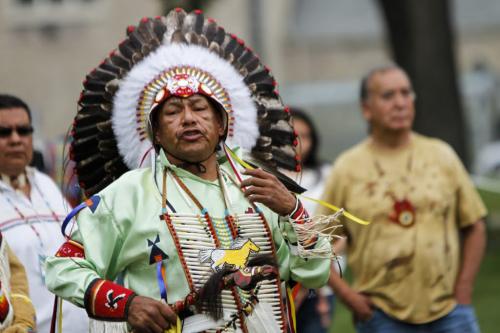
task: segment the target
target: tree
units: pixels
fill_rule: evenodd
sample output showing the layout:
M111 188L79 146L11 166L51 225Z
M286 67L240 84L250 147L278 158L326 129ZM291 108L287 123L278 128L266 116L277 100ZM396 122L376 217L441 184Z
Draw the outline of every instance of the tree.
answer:
M468 164L465 135L465 127L455 65L454 46L454 39L450 15L450 0L378 0L385 19L388 36L395 61L408 72L417 94L415 128L420 133L440 138L452 145L464 162Z

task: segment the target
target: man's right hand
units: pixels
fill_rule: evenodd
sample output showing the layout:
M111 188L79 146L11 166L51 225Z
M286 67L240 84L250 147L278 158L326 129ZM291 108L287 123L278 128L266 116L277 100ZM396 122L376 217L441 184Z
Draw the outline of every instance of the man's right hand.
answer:
M135 296L129 305L127 322L128 322L132 328L134 333L162 333L176 323L177 316L171 308L166 304L150 298L141 296Z
M363 294L357 292L352 289L348 296L344 298L345 304L352 310L355 320L362 321L366 321L370 319L373 315L373 305L369 297Z

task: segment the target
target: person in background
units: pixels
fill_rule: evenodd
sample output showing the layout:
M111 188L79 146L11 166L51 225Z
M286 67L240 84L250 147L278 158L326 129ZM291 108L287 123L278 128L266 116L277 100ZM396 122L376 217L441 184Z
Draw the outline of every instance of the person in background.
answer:
M47 173L55 182L61 190L62 194L72 207L75 207L85 199L78 183L78 178L75 173L74 166L75 168L75 162L70 159L65 158L65 154L69 149L70 144L67 140L65 136L59 136L54 140L47 143L44 152L44 160L46 161Z
M351 223L345 225L348 239L347 251L348 265L352 271L354 281L351 287L332 269L329 283L336 294L353 312L357 330L361 333L413 333L418 332L435 333L478 333L479 329L471 303L474 281L484 254L486 209L466 171L453 149L443 141L418 134L412 131L415 95L407 73L395 64L372 69L361 81L360 100L363 116L369 126L368 138L340 155L335 162L328 179L323 199L338 204L354 214L372 222L367 227Z
M313 198L319 198L322 194L324 190L325 180L329 172L331 165L320 160L318 152L320 145L320 139L316 128L311 118L302 109L295 107L290 107L294 127L300 142L298 146L303 168L299 174L286 173L291 177L299 182L301 186L308 190L302 195ZM302 287L297 294L296 300L297 310L297 331L307 333L318 333L327 332L330 326L335 303L335 296L330 287L326 286L312 291ZM317 208L317 204L313 201L303 200L303 204L309 212L314 212ZM345 241L341 240L337 240L334 244L334 250L337 255L342 252ZM338 270L342 270L345 265L341 257L338 262L335 261L331 264Z
M34 149L33 154L33 158L30 164L30 166L34 167L35 168L41 172L46 172L46 167L45 165L43 153L39 150Z
M14 252L26 269L31 297L37 313L37 328L39 333L48 333L50 328L53 305L53 296L47 289L45 283L45 257L56 252L59 247L65 241L60 231L61 223L67 213L68 205L55 184L48 176L29 166L33 156L33 145L31 115L28 105L20 99L12 95L0 94L0 230ZM85 312L70 304L64 305L63 312L65 317L69 319L65 331L78 333L88 332L88 326Z

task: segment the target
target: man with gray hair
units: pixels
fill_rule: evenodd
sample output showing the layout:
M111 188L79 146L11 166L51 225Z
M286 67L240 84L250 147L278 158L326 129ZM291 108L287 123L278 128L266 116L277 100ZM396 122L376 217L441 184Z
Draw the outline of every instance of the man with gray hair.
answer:
M479 332L471 301L474 280L484 252L485 242L485 228L483 220L486 214L486 210L464 167L451 147L440 140L423 136L412 131L415 95L405 70L393 65L373 69L362 80L360 93L362 113L369 126L368 138L342 154L336 161L326 185L323 199L341 205L354 214L372 222L369 226L346 224L348 264L353 272L354 282L351 287L332 269L329 284L353 313L358 333L401 332L407 333L416 332ZM321 207L318 213L326 213Z

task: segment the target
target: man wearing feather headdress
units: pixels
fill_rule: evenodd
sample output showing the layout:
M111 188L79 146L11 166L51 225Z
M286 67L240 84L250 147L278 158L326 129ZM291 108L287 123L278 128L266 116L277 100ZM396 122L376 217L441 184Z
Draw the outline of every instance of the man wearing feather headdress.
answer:
M276 84L270 72L244 43L198 11L187 14L178 8L167 16L141 20L139 26L127 28L128 36L111 55L86 77L73 132L72 157L76 162L79 179L89 199L73 211L64 222L63 231L75 215L77 223L68 234L68 239L55 256L48 259L47 278L49 288L56 294L85 308L92 319L91 328L97 332L163 332L168 329L186 332L216 331L253 332L294 332L292 297L282 298L285 293L284 281L296 281L312 288L322 286L328 279L330 258L302 258L298 251L329 252L328 242L315 234L303 232L311 222L301 203L291 191L299 190L298 186L277 172L277 168L300 169L300 160L295 153L296 137L290 123L290 115L275 89ZM255 169L250 165L258 165L272 172Z

